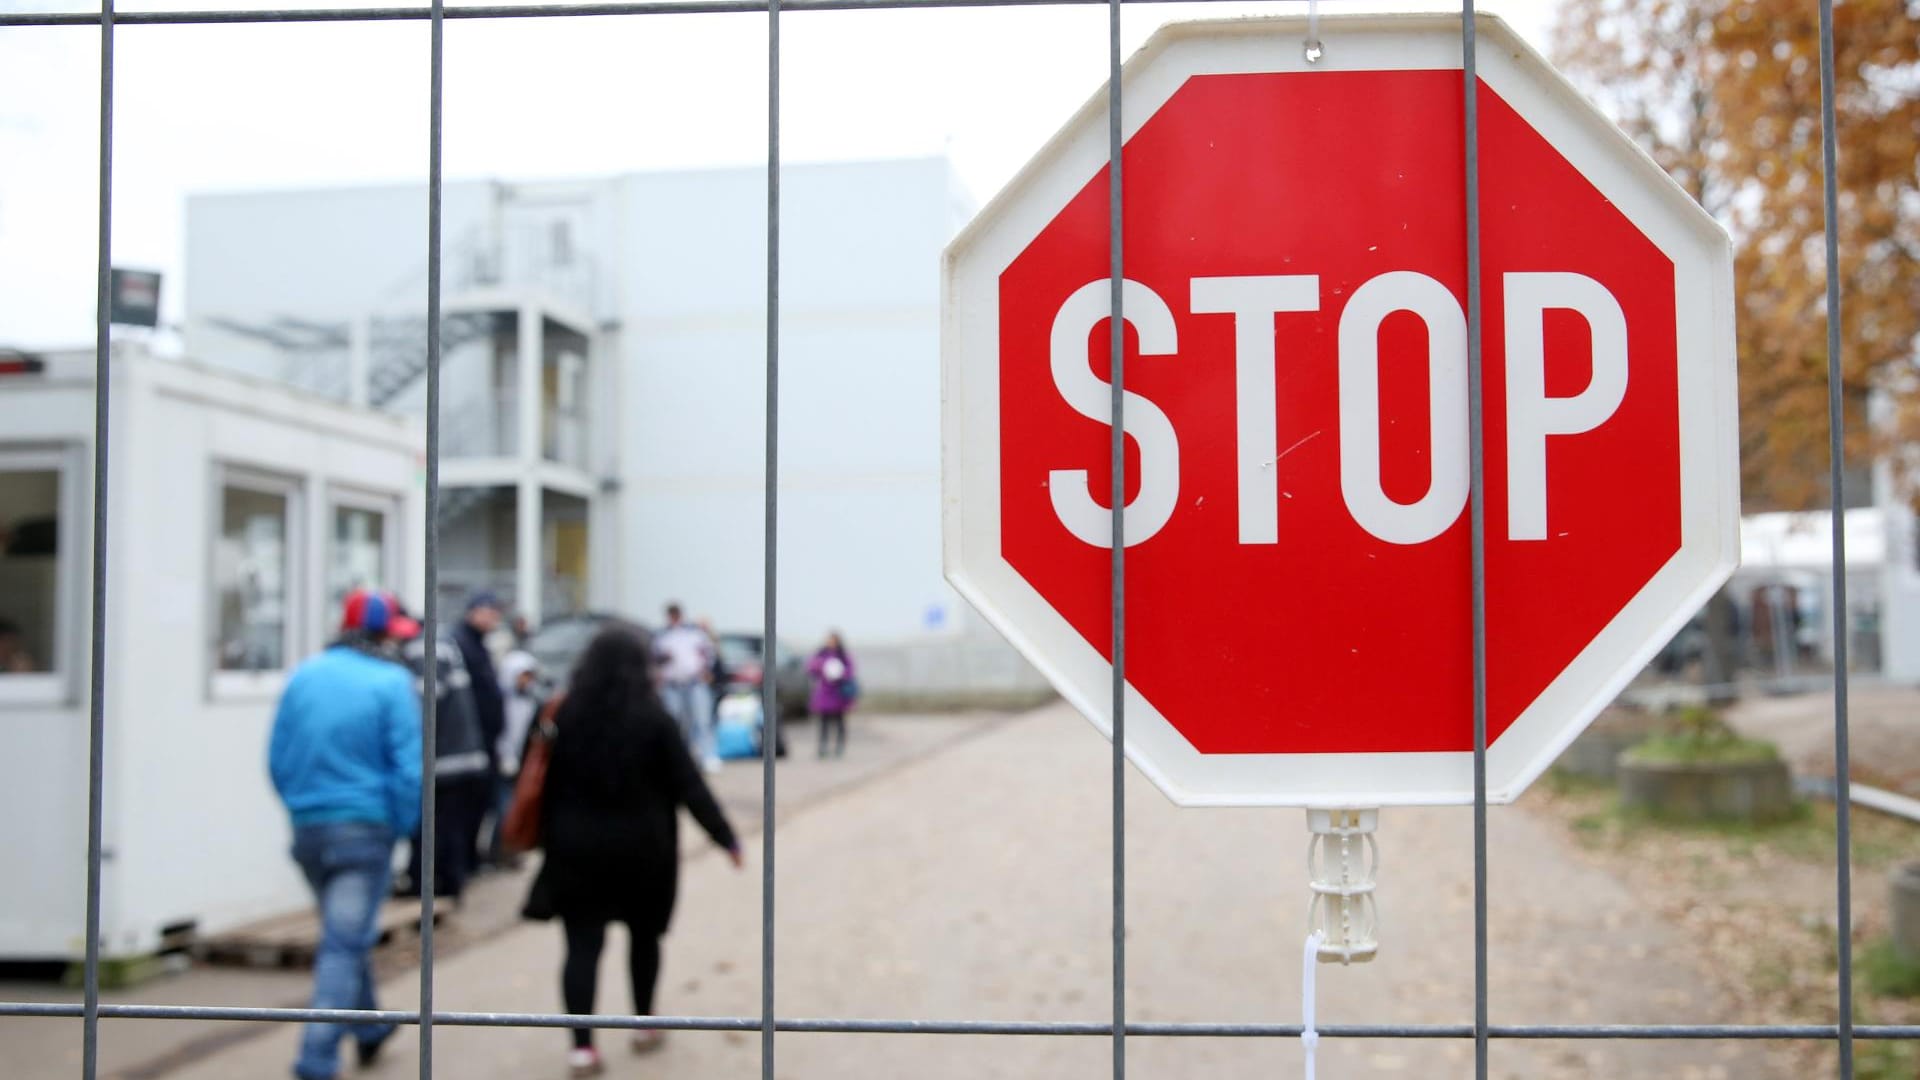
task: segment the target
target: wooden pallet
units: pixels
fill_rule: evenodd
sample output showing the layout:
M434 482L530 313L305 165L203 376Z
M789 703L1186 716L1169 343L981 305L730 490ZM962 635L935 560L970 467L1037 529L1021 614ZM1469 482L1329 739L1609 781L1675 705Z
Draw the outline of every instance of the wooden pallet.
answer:
M191 950L196 960L212 965L257 968L311 968L318 947L321 929L317 911L307 910L263 920L197 940ZM418 938L420 902L412 899L390 899L383 904L377 919L377 943L385 945ZM451 902L443 898L435 902L434 918L437 925L452 909Z

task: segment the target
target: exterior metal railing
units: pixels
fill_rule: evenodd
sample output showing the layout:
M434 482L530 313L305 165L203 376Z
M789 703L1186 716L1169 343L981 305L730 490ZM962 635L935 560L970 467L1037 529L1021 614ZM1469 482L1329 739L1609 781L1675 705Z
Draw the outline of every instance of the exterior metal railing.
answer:
M99 991L104 672L111 660L106 651L109 308L115 30L122 25L425 21L430 22L427 279L426 635L436 633L440 431L439 406L443 24L450 19L598 17L712 13L763 14L768 18L768 75L764 635L777 639L777 483L779 472L780 27L784 12L1105 5L1109 12L1110 259L1113 321L1122 319L1121 14L1124 0L630 0L624 2L406 7L116 13L112 0L93 13L2 13L0 27L98 26L101 34L99 147L97 368L94 460L86 938L82 1004L0 1003L0 1016L83 1019L83 1080L97 1078L100 1018L294 1022L388 1022L418 1026L422 1080L433 1077L434 1027L646 1028L761 1032L761 1076L773 1080L777 1032L1095 1037L1111 1039L1113 1076L1124 1078L1128 1037L1298 1037L1300 1024L1130 1023L1125 1013L1124 614L1122 335L1112 334L1112 828L1112 1022L781 1018L776 1011L774 971L776 817L774 757L763 757L762 983L760 1016L585 1016L550 1013L435 1012L434 1007L434 925L429 911L421 919L420 1010L374 1011L101 1004ZM1473 1039L1477 1077L1485 1080L1491 1039L1832 1040L1838 1044L1840 1077L1852 1078L1855 1039L1920 1039L1920 1027L1853 1024L1849 804L1836 801L1837 1024L1682 1024L1494 1025L1488 1015L1484 465L1481 444L1482 315L1478 197L1475 0L1461 0L1464 119L1473 609L1475 998L1473 1022L1447 1025L1333 1025L1315 1029L1325 1038ZM1824 179L1827 346L1832 491L1842 491L1843 440L1834 85L1833 0L1806 0L1819 12ZM1835 775L1848 776L1847 633L1837 625L1834 637ZM1845 518L1837 504L1832 515L1832 617L1846 617ZM425 757L434 760L433 667L426 667ZM435 800L431 784L423 789L424 835L433 835ZM772 679L762 685L767 723L779 724ZM426 846L423 876L433 878L433 845Z

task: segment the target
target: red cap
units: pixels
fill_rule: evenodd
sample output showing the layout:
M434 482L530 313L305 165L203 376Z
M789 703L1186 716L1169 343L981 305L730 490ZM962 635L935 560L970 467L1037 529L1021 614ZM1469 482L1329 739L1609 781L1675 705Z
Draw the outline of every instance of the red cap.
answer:
M422 624L407 614L398 598L389 593L381 593L381 597L387 604L390 610L388 625L388 632L390 636L403 641L411 640L420 636L423 629Z
M421 627L418 622L405 615L398 600L390 593L356 588L346 596L343 607L342 631L361 630L407 641L419 635Z

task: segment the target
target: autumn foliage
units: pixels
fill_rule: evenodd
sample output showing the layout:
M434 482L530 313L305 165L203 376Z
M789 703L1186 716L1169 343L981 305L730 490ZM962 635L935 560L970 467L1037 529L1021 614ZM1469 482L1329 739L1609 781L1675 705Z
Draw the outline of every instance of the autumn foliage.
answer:
M1813 0L1564 0L1555 34L1555 60L1704 206L1726 224L1735 239L1743 483L1748 509L1794 509L1826 504L1828 423L1823 183L1818 10ZM1906 463L1920 437L1920 370L1915 363L1920 311L1920 0L1842 0L1835 9L1842 360L1849 465L1858 468L1881 456Z

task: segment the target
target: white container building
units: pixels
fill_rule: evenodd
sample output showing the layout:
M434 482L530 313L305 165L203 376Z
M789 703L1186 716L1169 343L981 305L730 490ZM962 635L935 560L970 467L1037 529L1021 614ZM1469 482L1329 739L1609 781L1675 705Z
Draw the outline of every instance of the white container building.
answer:
M264 769L267 736L286 665L325 644L337 626L339 598L357 584L385 586L419 602L423 571L422 435L416 420L333 404L277 384L115 348L110 398L102 912L102 951L109 957L151 954L171 932L219 930L306 904L306 888L286 855L291 831ZM0 755L0 816L23 826L0 830L0 858L14 884L0 910L0 958L72 959L83 952L87 845L89 619L94 387L92 354L49 357L44 372L0 375L0 615L15 632L0 683L0 714L9 728L7 753Z

